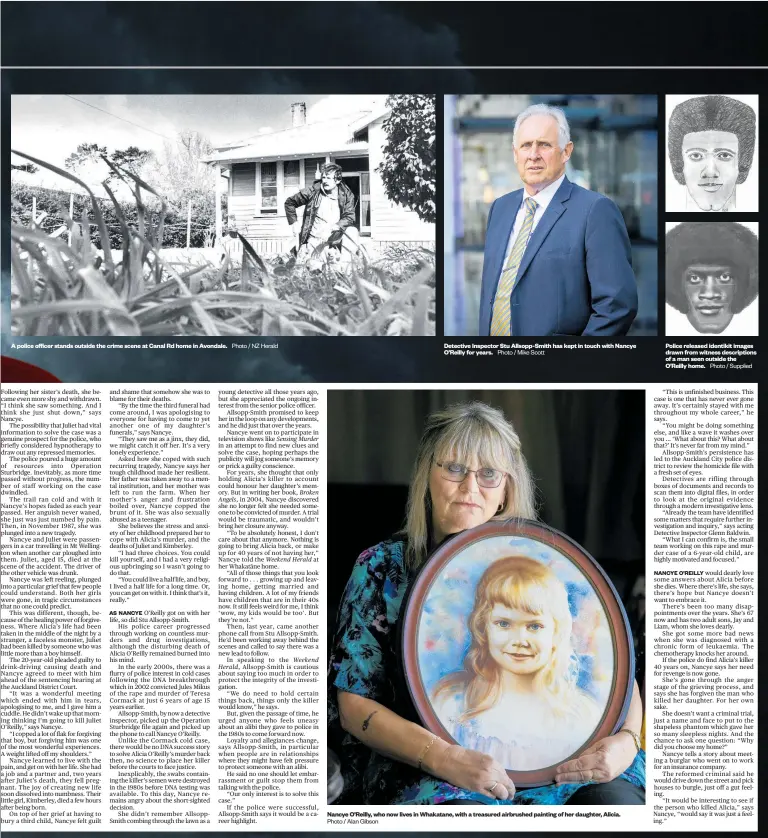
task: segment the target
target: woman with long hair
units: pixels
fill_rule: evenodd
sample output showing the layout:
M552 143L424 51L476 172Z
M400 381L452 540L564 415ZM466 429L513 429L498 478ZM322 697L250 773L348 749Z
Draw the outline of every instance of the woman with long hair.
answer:
M339 803L356 799L368 804L407 803L513 803L522 800L503 765L489 754L444 740L423 727L399 676L397 635L406 590L430 552L450 536L492 520L535 519L534 487L516 432L500 410L475 402L451 406L429 416L419 445L410 487L405 528L398 535L363 552L356 562L341 603L329 669L329 721L332 734L340 725L338 744L347 788ZM546 789L542 798L527 796L526 802L644 803L644 755L635 747L643 716L636 684L624 731L602 739L577 758L560 766L555 780L563 785ZM600 801L588 796L593 783L605 783Z

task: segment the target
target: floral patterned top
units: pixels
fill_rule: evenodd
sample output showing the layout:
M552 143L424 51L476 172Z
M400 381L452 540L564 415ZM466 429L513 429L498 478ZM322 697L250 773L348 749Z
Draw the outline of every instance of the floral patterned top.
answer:
M329 745L338 752L344 771L345 792L337 802L344 803L352 797L360 795L367 804L435 804L454 799L466 799L494 805L561 804L585 784L565 784L518 790L512 800L499 800L453 786L417 769L375 753L349 734L344 733L339 724L336 689L357 694L377 701L405 718L421 724L411 701L399 662L399 621L405 595L413 576L405 566L405 542L389 539L365 551L358 557L340 605L337 630L331 652L328 681ZM640 788L645 788L645 754L641 751L622 777Z

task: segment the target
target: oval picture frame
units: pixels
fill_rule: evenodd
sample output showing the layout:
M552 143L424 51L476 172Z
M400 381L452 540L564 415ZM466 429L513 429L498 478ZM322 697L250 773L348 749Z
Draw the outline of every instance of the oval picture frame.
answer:
M613 584L593 557L576 542L552 527L529 520L492 521L450 537L433 552L412 583L407 595L401 633L403 673L415 708L425 727L447 741L487 753L502 763L517 788L552 784L558 765L577 756L596 741L621 729L631 702L635 666L633 642L626 612ZM527 611L484 598L482 591L497 590L510 572L517 573L517 587L539 584L539 598L549 584L551 591L539 622ZM560 586L565 589L570 626ZM489 683L512 685L491 690ZM502 579L489 587L491 575Z

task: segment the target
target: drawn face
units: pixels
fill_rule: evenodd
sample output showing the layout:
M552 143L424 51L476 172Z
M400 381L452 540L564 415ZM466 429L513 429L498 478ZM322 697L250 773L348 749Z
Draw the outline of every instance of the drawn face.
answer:
M454 482L445 477L441 468L433 463L430 475L429 488L431 498L433 533L438 544L448 535L466 530L488 521L494 516L505 497L506 489L506 480L502 479L498 487L492 488L485 488L478 485L476 474L472 471L468 472L462 482ZM481 467L474 456L470 461L463 463L467 468L475 470ZM455 457L445 456L445 462L454 461Z
M735 291L736 278L731 268L726 265L693 264L685 270L682 279L688 305L688 320L700 333L719 334L727 327L733 316L731 309Z
M569 142L563 150L558 144L558 125L555 118L547 114L536 114L527 118L519 127L515 140L514 157L520 177L526 185L526 190L529 194L534 195L555 181L564 173L566 164L573 150L573 143Z
M682 149L683 159L683 174L688 191L697 206L704 211L721 211L733 194L739 173L738 162L738 138L734 133L719 131L702 131L686 134L683 139Z
M490 655L502 670L518 675L533 675L546 665L552 657L555 626L552 616L548 614L532 615L527 612L496 603L489 614L487 628L487 635Z

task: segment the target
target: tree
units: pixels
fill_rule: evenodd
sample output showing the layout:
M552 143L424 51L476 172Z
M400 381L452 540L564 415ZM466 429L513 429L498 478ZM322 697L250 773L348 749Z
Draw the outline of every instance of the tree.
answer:
M104 158L138 176L142 176L142 170L154 159L154 152L147 150L142 150L135 146L130 146L123 150L118 149L110 154L106 146L100 146L95 143L80 143L74 152L67 157L64 163L65 167L83 179L89 179L111 182L119 179L113 170L104 162Z
M140 177L142 170L154 157L153 152L146 150L141 150L135 146L130 146L123 150L115 150L108 158L114 163Z
M215 194L219 169L204 162L215 150L207 137L195 131L185 131L178 134L174 142L165 142L164 149L155 162L149 182L170 201L171 206L186 217L188 202L192 203L193 230L207 230L212 236L216 226L215 207ZM227 202L224 195L223 205Z
M179 134L174 143L166 142L164 152L156 167L155 180L160 190L172 200L179 202L188 200L192 196L200 194L209 194L213 198L217 175L214 168L204 163L202 159L213 153L214 149L207 137L194 131L186 131Z
M12 162L11 167L12 170L22 171L28 173L33 174L39 171L39 167L36 166L30 163L22 164L13 164Z
M435 97L426 95L400 94L388 97L387 104L392 114L382 123L388 139L383 148L383 161L375 170L381 175L387 197L396 203L414 211L423 222L434 223L436 219L435 204L436 193L435 122Z
M107 156L107 146L99 146L95 143L80 143L74 152L67 157L64 162L65 167L76 174L80 174L85 168L100 162L102 155Z

